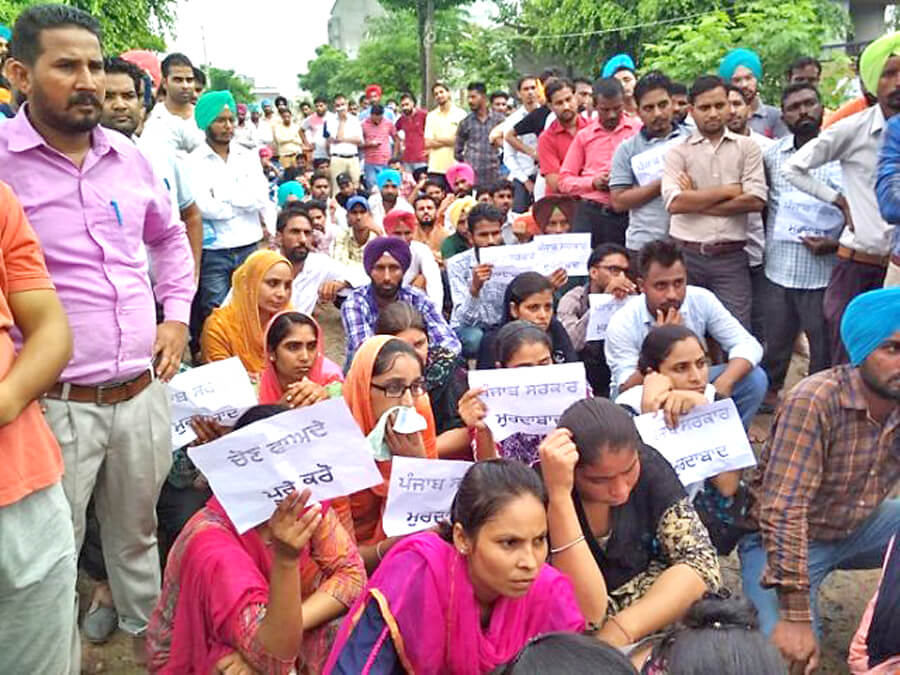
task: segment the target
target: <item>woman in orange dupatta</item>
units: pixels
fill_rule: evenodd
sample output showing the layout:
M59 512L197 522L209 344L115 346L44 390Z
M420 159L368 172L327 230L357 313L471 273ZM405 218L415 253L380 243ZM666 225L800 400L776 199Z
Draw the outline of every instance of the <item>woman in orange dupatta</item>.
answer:
M343 394L353 416L363 433L368 436L375 430L381 417L393 407L402 406L412 408L426 420L426 430L412 434L403 434L392 431L392 420L385 425L384 444L391 455L437 458L436 429L423 375L423 365L415 350L403 341L391 336L378 335L367 339L356 353L344 383ZM374 570L384 555L400 537L387 538L382 528L382 516L386 499L391 468L391 459L376 462L384 478L383 484L352 494L350 500L357 542L368 571Z

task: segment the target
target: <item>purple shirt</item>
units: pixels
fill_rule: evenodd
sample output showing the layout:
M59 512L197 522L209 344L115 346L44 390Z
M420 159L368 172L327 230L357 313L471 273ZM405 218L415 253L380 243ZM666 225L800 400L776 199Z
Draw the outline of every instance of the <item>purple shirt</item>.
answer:
M154 295L148 276L148 251L154 267L156 296L163 306L166 320L188 323L194 290L192 257L183 224L174 218L167 190L133 142L120 133L97 127L92 131L92 146L79 170L65 155L50 147L27 119L25 104L14 118L0 126L0 178L14 189L42 245L47 264L74 335L74 354L59 380L79 384L97 384L131 379L150 366L156 327Z

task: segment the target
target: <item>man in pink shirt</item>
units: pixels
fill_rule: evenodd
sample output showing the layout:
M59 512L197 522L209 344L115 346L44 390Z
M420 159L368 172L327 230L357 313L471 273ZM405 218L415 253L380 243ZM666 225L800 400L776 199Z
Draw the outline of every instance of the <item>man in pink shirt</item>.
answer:
M135 646L143 652L141 639L158 596L161 581L156 536L156 501L172 460L169 404L164 382L176 374L187 339L187 326L194 289L192 256L183 224L174 218L167 191L137 147L123 135L98 126L106 89L98 22L80 10L60 5L38 5L27 9L18 17L12 53L5 72L15 88L28 98L16 117L0 126L0 180L7 182L17 194L43 248L47 266L69 320L73 336L73 357L44 398L45 416L61 448L64 465L63 488L72 510L77 550L82 544L88 499L93 495L102 533L102 543L120 627L137 638ZM154 294L163 308L164 321L157 326ZM150 287L147 256L154 269L155 287Z
M613 155L621 142L637 133L642 125L640 120L624 114L624 91L620 82L613 77L598 80L594 86L594 98L597 117L576 135L569 148L559 174L558 189L563 194L578 195L582 200L574 219L573 232L590 232L592 236L592 248L604 242L624 245L628 218L627 212L619 213L612 208L609 187L609 180Z
M385 118L385 109L380 103L375 103L371 107L369 116L361 122L364 140L362 147L364 151L364 173L367 189L371 191L375 188L378 174L387 167L392 155L392 142L397 148L399 145L396 129L391 121Z

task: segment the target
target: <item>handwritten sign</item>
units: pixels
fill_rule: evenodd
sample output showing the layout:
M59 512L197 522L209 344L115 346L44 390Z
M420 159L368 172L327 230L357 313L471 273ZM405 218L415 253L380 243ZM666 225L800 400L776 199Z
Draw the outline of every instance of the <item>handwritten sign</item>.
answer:
M450 518L450 509L459 484L472 463L464 461L442 460L395 456L392 461L391 475L383 522L384 532L389 536L404 535L423 530Z
M623 307L626 303L627 299L620 300L611 294L589 294L590 314L587 327L586 340L589 341L605 340L607 328L613 314Z
M482 387L487 389L480 397L487 407L486 423L493 435L495 441L501 441L515 433L546 434L555 429L562 413L570 404L587 397L586 377L583 362L518 368L470 371L468 375L470 388Z
M311 406L294 409L256 422L209 443L188 449L189 457L204 475L238 531L242 533L268 519L278 503L295 490L309 488L313 499L320 501L350 494L380 483L382 477L374 462L367 443L342 398L335 398Z
M774 240L799 242L806 236L818 237L838 235L845 222L842 211L833 205L820 200L798 189L792 189L782 194L779 198L773 229Z
M220 361L216 361L178 374L168 384L172 426L172 447L181 447L193 441L197 438L190 425L190 418L197 415L210 416L226 426L232 426L246 409L257 404L257 396L246 371L239 358L234 357Z
M685 486L691 486L725 471L755 466L756 460L734 402L729 398L708 405L698 406L680 418L678 426L673 429L667 428L662 412L644 414L635 418L635 423L644 442L658 450L670 463Z
M642 186L661 180L663 169L665 153L675 145L684 142L685 136L680 136L666 142L653 144L647 151L634 155L631 159L631 167L638 184Z
M526 244L488 247L479 249L480 262L493 264L492 278L505 279L507 284L519 273L527 271L536 271L547 276L559 269L563 269L571 276L584 276L588 274L587 261L591 253L590 240L590 233L569 233L554 235L540 235L535 237L533 241Z

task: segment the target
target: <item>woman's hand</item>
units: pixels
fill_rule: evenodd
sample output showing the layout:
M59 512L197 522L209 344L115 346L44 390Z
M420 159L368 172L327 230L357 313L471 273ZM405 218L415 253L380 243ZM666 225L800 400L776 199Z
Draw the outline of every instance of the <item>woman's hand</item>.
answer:
M673 385L668 377L654 371L652 371L644 375L641 408L641 413L647 413L656 412L662 408Z
M572 493L574 482L574 470L579 458L579 455L570 430L563 428L558 428L545 437L539 447L539 453L541 464L541 471L550 497L567 497Z
M221 424L214 417L197 416L193 416L190 421L191 427L198 438L189 445L195 446L204 444L212 441L228 433L229 428Z
M255 671L243 658L240 653L235 651L228 654L217 661L215 665L215 675L255 675Z
M410 434L405 434L394 431L393 424L398 412L394 412L385 427L385 435L384 439L388 447L393 455L424 458L426 455L424 443L421 432L417 432Z
M272 536L274 547L275 556L283 560L296 560L310 539L315 529L320 524L322 517L321 506L317 501L306 510L306 505L311 493L308 488L300 492L293 492L278 505L270 518L268 523Z
M568 275L564 269L561 268L554 271L548 278L549 281L553 287L554 291L558 290L568 282Z
M480 395L484 393L486 389L484 387L467 390L460 399L458 403L458 411L461 418L467 428L481 429L485 429L486 425L484 421L487 414L487 407L480 398Z
M677 427L680 417L699 405L703 405L708 403L706 396L698 392L683 390L671 390L667 395L663 408L667 427L672 428Z
M304 377L303 379L288 386L281 397L280 404L287 406L290 409L312 405L329 398L327 390L322 386L315 383Z

